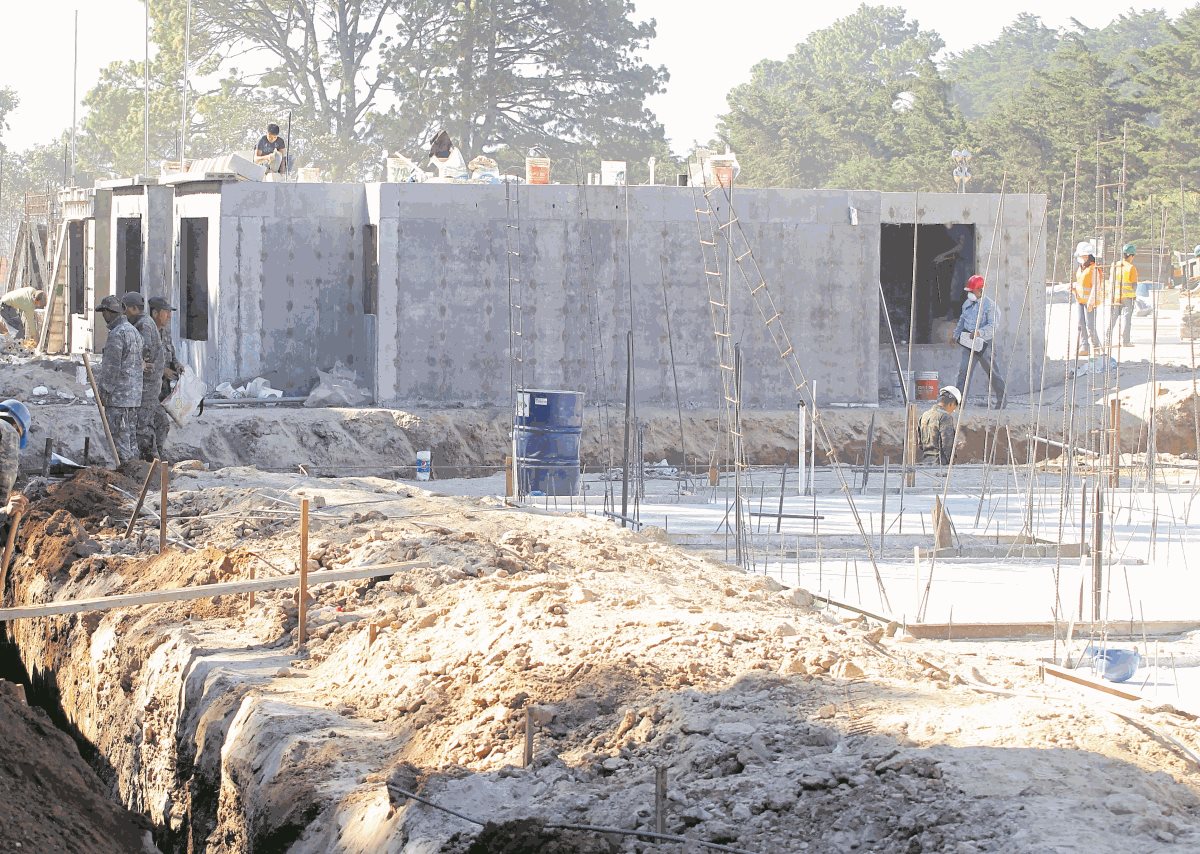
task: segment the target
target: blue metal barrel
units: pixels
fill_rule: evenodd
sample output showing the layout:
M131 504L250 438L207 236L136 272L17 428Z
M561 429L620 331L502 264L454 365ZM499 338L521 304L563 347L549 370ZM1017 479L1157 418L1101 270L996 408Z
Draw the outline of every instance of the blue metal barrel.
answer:
M579 495L581 474L580 449L584 412L584 396L582 392L550 390L518 389L514 422L514 438L519 493L523 495L572 496Z

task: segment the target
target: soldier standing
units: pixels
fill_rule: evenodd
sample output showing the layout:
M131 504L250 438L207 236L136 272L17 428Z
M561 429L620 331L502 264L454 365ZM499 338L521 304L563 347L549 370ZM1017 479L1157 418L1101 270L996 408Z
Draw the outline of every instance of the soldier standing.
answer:
M145 314L145 300L140 292L127 292L122 299L126 317L141 335L146 349L146 363L142 377L142 390L140 406L137 418L137 444L142 459L148 461L161 458L156 441L154 426L156 411L162 407L159 398L164 367L164 353L158 328L149 315Z
M138 409L141 405L144 370L149 354L141 335L128 320L120 298L111 295L104 298L97 308L102 314L108 328L108 335L103 351L103 362L98 380L101 398L121 463L136 459L138 455L136 435Z
M175 309L166 299L159 297L152 297L149 302L150 314L158 330L163 350L164 364L158 398L160 402L155 411L153 429L158 450L162 453L171 425L171 419L161 403L171 393L171 382L181 375L183 367L177 358L169 327L171 314Z

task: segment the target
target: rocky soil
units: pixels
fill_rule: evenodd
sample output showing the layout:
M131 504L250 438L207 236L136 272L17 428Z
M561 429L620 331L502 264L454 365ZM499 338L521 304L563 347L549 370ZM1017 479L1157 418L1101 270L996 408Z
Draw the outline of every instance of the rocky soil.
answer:
M666 769L667 832L747 851L1189 851L1200 847L1200 805L1192 766L1160 736L1200 749L1195 722L1167 707L1140 710L1143 729L1117 717L1092 697L1041 684L1033 657L1006 658L984 648L913 641L893 626L814 608L810 595L678 549L653 528L639 535L592 519L507 508L498 499L441 498L389 479L321 479L240 469L205 472L180 469L172 476L171 537L191 545L158 556L154 520L129 540L121 540L133 479L91 469L62 484L33 484L33 511L19 538L9 598L27 603L281 574L296 568L298 495L313 499L311 568L385 564L394 574L313 588L307 649L296 651L297 603L291 591L236 596L10 623L27 667L56 685L64 715L104 760L98 771L125 805L151 820L160 849L174 851L642 851L654 848L637 834L579 830L576 826L653 831L655 769ZM521 767L527 721L534 734L532 765ZM410 798L411 794L456 811L479 825Z

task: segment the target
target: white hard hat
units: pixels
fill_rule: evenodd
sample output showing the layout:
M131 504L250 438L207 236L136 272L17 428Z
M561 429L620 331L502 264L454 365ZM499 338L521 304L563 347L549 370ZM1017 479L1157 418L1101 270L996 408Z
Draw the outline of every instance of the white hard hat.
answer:
M946 386L941 389L939 395L948 395L953 398L957 405L961 405L962 401L962 394L957 387L951 386Z
M1090 241L1082 241L1076 246L1075 257L1095 256L1096 252L1094 244Z

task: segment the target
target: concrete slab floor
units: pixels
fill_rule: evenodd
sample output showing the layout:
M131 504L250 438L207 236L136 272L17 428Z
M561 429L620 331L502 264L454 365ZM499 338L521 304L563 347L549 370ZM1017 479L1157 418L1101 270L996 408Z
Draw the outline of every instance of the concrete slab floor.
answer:
M1091 540L1091 510L1084 520L1081 485L1077 479L1063 502L1057 472L1040 475L1029 494L1028 467L956 467L946 504L962 546L992 545L992 556L922 558L914 563L913 547L928 549L932 542L931 510L945 483L940 471L919 469L916 487L899 495L899 473L893 473L884 509L881 476L872 474L868 492L852 496L878 565L878 581L849 505L830 470L818 471L816 498L797 495L795 475L789 475L782 502L783 514L820 515L820 520L783 518L777 527L770 515L779 512L780 469L755 469L745 480L746 511L769 515L747 517L747 565L756 572L904 622L973 623L1051 622L1091 617L1091 558L1060 557L1052 546L1039 558L1010 557L1012 539L1024 533L1038 540L1075 547ZM1185 488L1152 492L1125 484L1107 494L1101 617L1115 623L1200 620L1200 576L1189 571L1191 562L1200 566L1200 548L1189 524L1195 494ZM733 561L734 540L723 525L730 489L694 485L690 494L675 494L669 481L647 480L647 497L636 505L641 523L663 528L679 543ZM603 515L606 484L619 505L620 485L587 476L586 499L529 498L530 507ZM423 485L443 494L472 495L500 494L505 483L502 474L488 478L435 481ZM987 554L979 548L967 548L967 554Z

